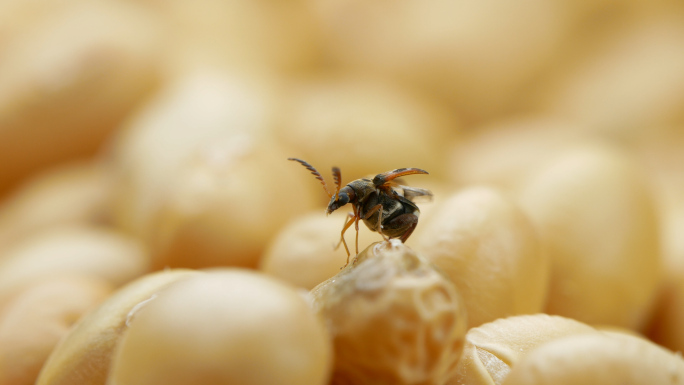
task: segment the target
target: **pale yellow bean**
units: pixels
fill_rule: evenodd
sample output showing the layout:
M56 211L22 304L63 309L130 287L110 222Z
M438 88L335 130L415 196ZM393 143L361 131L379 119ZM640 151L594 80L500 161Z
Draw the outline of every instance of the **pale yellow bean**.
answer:
M496 190L483 187L472 187L452 194L439 206L434 209L430 218L423 226L415 248L429 260L438 266L452 280L463 296L464 304L467 310L469 327L474 327L508 315L537 313L543 310L547 293L549 274L549 265L547 255L543 253L540 241L529 219L511 200Z
M54 348L81 316L104 300L113 290L112 285L101 278L69 275L59 275L51 277L46 277L15 296L0 313L0 385L30 385L34 384L43 365Z
M585 333L598 332L590 326L574 320L558 316L551 316L544 314L536 314L503 318L471 329L466 333L464 351L458 363L457 375L451 379L450 384L473 385L500 385L513 367L531 351L544 343L564 336Z
M149 271L149 258L139 242L117 231L86 226L74 226L49 229L28 237L4 251L0 257L0 309L17 293L52 276L60 274L71 274L101 278L116 287L120 286Z
M396 240L373 244L363 251L339 274L322 283L311 291L315 308L324 318L333 338L335 357L333 384L390 384L443 383L452 376L463 347L463 340L466 330L466 312L461 298L454 285L427 260Z
M291 218L313 207L317 203L311 192L316 188L316 181L287 159L292 153L275 142L267 135L274 119L273 89L263 79L251 80L220 72L206 73L199 71L170 84L150 105L130 122L114 149L112 158L120 178L115 200L117 223L142 238L151 250L154 267L185 267L232 266L255 267L270 238Z
M451 112L417 93L370 77L347 75L311 77L305 81L292 83L288 89L287 101L282 104L285 112L274 132L278 140L297 152L291 156L304 159L318 169L324 177L331 179L329 171L333 166L340 167L344 184L356 179L404 167L416 167L428 171L430 176L410 176L403 180L411 186L420 186L422 181L436 180L444 175L444 163L441 156L460 133L460 125Z
M309 290L329 278L337 274L347 261L347 254L342 244L335 248L340 240L340 234L348 215L342 209L327 217L321 209L299 217L284 227L272 242L262 258L260 264L260 269L268 274ZM363 249L373 242L382 239L380 235L372 232L361 222L359 226L359 248ZM356 232L353 225L345 233L345 238L351 254L351 259L355 255Z
M551 341L535 349L514 366L503 385L581 384L592 385L614 385L635 384L672 385L684 383L684 361L682 357L664 349L644 339L625 334L611 333L594 333L582 335L573 335Z
M159 76L160 55L163 47L161 29L158 19L136 4L120 2L62 2L62 7L48 6L54 11L44 15L35 23L8 38L0 47L0 123L0 194L30 174L58 162L93 155L117 126L156 86Z
M576 148L550 161L521 189L520 202L535 224L547 247L551 263L551 286L546 311L591 324L613 325L637 330L643 326L654 303L657 287L661 278L661 260L657 221L654 203L647 183L636 164L626 155L611 148L597 145Z
M79 321L54 349L44 366L36 383L38 385L104 385L110 369L112 355L115 347L122 335L126 330L129 322L140 308L166 286L200 273L187 270L171 270L143 276L117 291L98 307Z
M242 269L216 270L178 282L162 291L135 314L113 357L112 366L107 384L112 385L167 385L204 383L250 385L264 384L327 385L332 357L331 344L323 323L314 313L304 297L294 288L266 275Z
M430 91L432 95L444 97L464 115L471 119L485 119L501 114L522 97L520 89L551 64L560 43L573 22L569 4L530 0L516 4L499 0L460 2L434 0L421 2L397 1L382 6L373 3L337 0L322 2L310 1L320 24L327 49L333 58L347 66L382 77L391 77L395 82L419 86Z
M33 177L5 200L0 207L0 253L11 244L34 233L51 227L75 224L95 224L108 222L111 193L111 179L106 166L96 162L80 162L56 167Z

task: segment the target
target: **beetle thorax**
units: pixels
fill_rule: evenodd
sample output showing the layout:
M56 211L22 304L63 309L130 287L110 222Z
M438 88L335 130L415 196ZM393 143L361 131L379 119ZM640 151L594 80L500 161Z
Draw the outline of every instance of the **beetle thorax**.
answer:
M368 196L375 192L376 192L376 188L370 179L363 178L351 182L344 188L349 188L353 190L356 198L356 202L362 202L366 200Z

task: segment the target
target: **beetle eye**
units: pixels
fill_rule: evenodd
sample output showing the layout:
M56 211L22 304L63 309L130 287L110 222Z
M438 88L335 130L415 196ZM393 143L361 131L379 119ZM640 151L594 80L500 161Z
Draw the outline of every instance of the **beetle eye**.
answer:
M338 201L338 207L347 204L349 201L349 196L345 193L340 193L338 196L337 203Z

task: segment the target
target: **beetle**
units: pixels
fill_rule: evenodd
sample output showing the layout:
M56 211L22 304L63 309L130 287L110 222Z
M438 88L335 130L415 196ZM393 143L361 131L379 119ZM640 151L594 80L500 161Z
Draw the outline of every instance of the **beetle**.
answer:
M398 184L396 179L403 176L415 174L429 174L425 170L414 168L402 168L375 175L372 179L364 178L355 180L342 187L341 182L341 170L336 167L331 168L336 186L336 190L334 194L330 192L321 174L311 165L305 161L297 158L288 158L288 160L299 162L321 182L330 200L326 210L327 215L351 202L353 212L348 214L341 232L341 238L335 248L339 247L340 243L344 244L347 255L347 265L351 254L344 237L345 232L354 223L356 231L356 254L358 254L358 242L359 220L362 220L371 231L378 232L386 241L392 238L397 238L403 243L410 237L417 225L420 211L414 201L418 197L432 198L432 194L429 190L410 187Z

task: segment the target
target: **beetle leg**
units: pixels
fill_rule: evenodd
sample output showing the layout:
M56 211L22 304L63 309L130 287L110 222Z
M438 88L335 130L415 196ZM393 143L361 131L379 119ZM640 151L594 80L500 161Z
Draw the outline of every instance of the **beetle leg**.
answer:
M381 235L385 241L389 241L389 239L382 231L382 216L383 212L382 208L383 208L382 204L377 204L377 205L370 209L366 214L364 219L368 218L377 211L379 211L377 227L377 230Z
M336 250L339 247L341 243L344 244L345 249L348 255L348 259L349 259L350 253L344 237L346 230L350 227L353 222L354 224L354 218L356 218L357 217L355 213L348 213L348 215L346 219L345 218L345 223L341 232L341 236L340 240L336 246L335 247Z
M358 245L359 233L359 218L360 220L356 206L353 206L355 219L355 223L356 237L355 242L356 240L356 255L360 254L359 253ZM348 260L347 263L348 265Z
M417 220L411 222L408 228L404 234L399 238L403 244L404 243L407 242L406 241L415 229L417 226Z
M418 216L412 213L405 213L393 219L387 223L387 230L398 231L400 235L399 240L403 243L405 243L417 226L418 220Z

